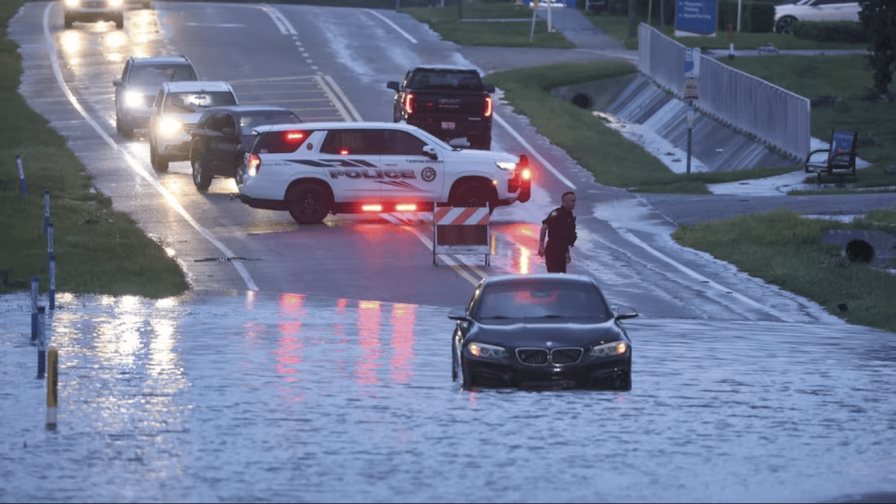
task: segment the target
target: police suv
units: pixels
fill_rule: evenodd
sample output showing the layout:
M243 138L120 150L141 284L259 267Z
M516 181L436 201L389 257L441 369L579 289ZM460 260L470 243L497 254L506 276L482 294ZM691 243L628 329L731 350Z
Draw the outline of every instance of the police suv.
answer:
M257 127L252 148L246 155L236 177L241 201L254 208L287 210L298 224L320 223L329 213L394 212L431 211L435 204L469 207L495 207L529 200L531 192L531 173L526 156L453 147L423 130L405 123L371 122L328 122Z

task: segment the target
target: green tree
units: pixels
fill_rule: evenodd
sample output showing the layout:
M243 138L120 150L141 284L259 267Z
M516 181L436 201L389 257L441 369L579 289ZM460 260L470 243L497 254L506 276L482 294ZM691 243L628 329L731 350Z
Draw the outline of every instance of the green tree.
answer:
M888 87L892 80L896 62L896 3L892 0L864 0L862 4L859 17L865 31L870 39L869 52L870 63L873 71L874 85L875 91L881 95L889 96Z

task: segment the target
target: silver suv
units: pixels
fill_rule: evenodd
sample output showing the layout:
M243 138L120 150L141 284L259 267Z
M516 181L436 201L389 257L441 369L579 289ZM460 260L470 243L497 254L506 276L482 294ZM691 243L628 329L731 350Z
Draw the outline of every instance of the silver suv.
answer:
M134 130L147 127L154 100L163 83L177 81L197 81L198 77L194 67L185 56L131 57L126 61L121 77L113 80L115 92L116 130L123 136L129 138L133 136Z
M64 22L65 28L72 28L74 21L93 21L100 20L113 21L118 29L123 28L125 0L63 0L64 12Z

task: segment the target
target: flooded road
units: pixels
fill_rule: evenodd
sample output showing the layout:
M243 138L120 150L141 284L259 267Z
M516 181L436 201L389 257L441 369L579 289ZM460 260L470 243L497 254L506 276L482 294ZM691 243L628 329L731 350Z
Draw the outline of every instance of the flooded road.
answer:
M30 345L30 303L25 295L0 298L0 426L0 500L5 501L608 501L817 501L896 488L896 368L896 345L891 334L845 324L835 327L765 322L636 319L627 324L634 343L633 390L627 393L600 391L533 392L512 390L461 391L450 381L450 330L447 308L286 294L196 295L158 301L135 298L63 296L47 324L52 346L60 349L59 429L44 431L45 382L36 380L36 349Z

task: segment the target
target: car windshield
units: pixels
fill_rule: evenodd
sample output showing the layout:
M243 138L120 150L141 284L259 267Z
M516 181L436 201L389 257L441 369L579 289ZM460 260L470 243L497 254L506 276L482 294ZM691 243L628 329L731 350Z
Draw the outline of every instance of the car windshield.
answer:
M183 113L192 113L204 108L219 106L236 105L236 99L232 93L225 91L217 92L177 92L169 94L165 103L166 112Z
M284 110L268 110L248 113L240 117L240 126L241 134L246 135L252 134L252 129L258 126L278 124L299 123L300 121L296 115L290 111Z
M147 86L161 86L164 82L179 81L191 81L196 80L196 76L191 67L187 65L135 65L131 71L129 84Z
M594 319L602 322L611 319L611 313L599 289L591 283L574 283L562 281L533 281L529 282L515 282L486 286L482 293L475 311L475 319L542 319L555 321L569 318L582 319Z
M479 74L475 71L459 70L418 70L413 73L408 86L415 89L463 90L482 90L483 88Z

